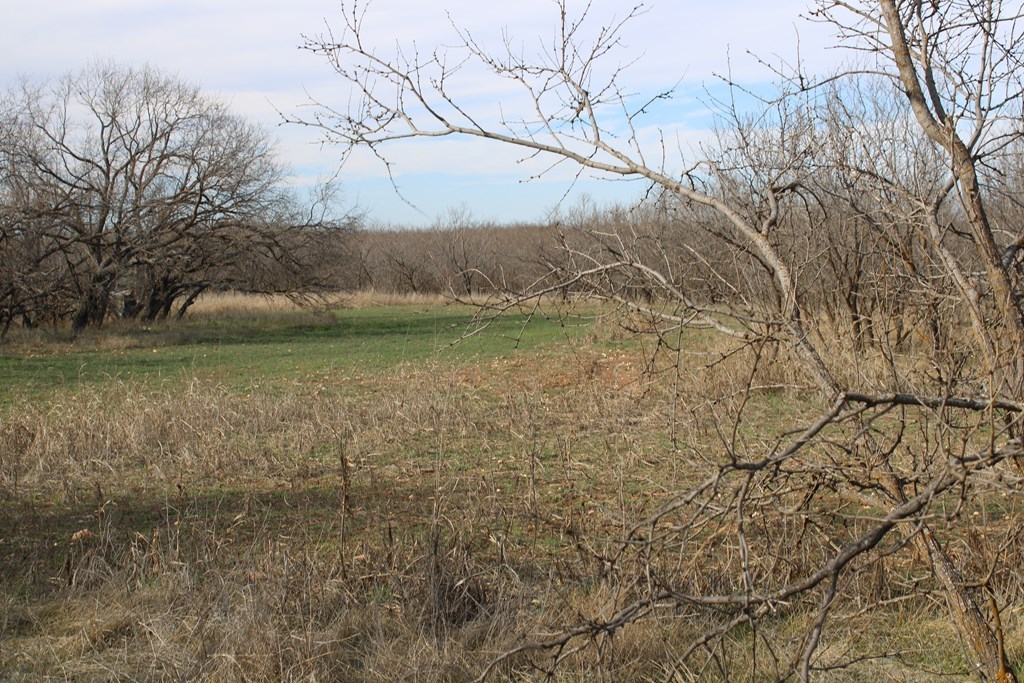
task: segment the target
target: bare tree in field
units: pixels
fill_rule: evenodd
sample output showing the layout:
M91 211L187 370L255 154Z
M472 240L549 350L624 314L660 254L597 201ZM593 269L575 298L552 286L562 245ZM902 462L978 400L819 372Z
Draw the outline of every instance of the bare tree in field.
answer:
M491 260L485 252L481 226L473 217L467 205L450 207L444 215L436 220L432 228L441 236L441 267L449 289L462 295L471 296L477 283L475 281L479 273L493 270L486 261Z
M615 555L602 560L615 568L616 601L609 613L522 648L549 652L552 666L586 642L597 643L638 620L668 613L705 625L674 662L671 675L698 677L709 670L729 679L730 633L753 628L753 669L780 678L843 666L820 652L833 613L865 614L914 595L918 581L901 594L864 598L863 578L914 551L924 558L963 640L969 664L983 681L1015 681L1005 650L1001 603L1020 600L1006 581L1014 566L948 550L968 513L991 493L1019 496L1020 419L1024 406L1024 319L1020 298L1021 227L994 219L992 189L1010 167L1022 136L1021 5L974 1L819 2L815 13L861 56L857 67L838 75L786 74L780 96L752 117L725 106L718 139L703 158L664 161L664 145L646 149L639 133L645 111L672 90L635 96L619 57L621 31L643 8L601 26L559 4L552 36L531 53L509 41L494 50L460 29L454 45L427 51L409 45L388 51L366 41L364 4L344 2L343 24L335 34L309 39L306 47L325 58L357 94L343 110L322 103L306 122L343 146L368 148L386 161L388 145L413 137L472 136L566 161L600 174L645 180L675 218L676 232L590 229L591 241L564 241L566 253L545 285L494 305L500 310L533 295L560 290L588 291L627 306L669 348L679 350L681 328L700 327L720 333L751 360L746 382L709 412L720 439L719 453L689 453L707 475L690 489L668 497L661 509L632 526ZM793 357L814 389L821 414L804 425L744 438L745 412L775 351ZM470 64L518 87L527 105L495 122L461 102L453 85ZM813 280L830 271L857 329L855 345L819 311L828 292ZM773 638L761 625L783 615L804 621L798 638ZM693 272L720 284L721 299L691 286ZM852 239L822 239L831 230L847 236Z
M285 174L266 131L229 112L226 106L202 94L198 88L150 68L136 69L100 64L49 83L25 82L3 94L0 106L4 134L0 143L0 194L6 227L0 249L34 273L51 272L44 280L53 289L48 311L59 318L65 308L75 329L101 323L117 304L119 314L153 319L167 315L176 300L186 308L206 287L238 284L241 279L230 275L235 262L287 265L293 255L298 227L327 226L323 212L305 216L284 184ZM21 307L38 294L34 279L12 278L10 286Z

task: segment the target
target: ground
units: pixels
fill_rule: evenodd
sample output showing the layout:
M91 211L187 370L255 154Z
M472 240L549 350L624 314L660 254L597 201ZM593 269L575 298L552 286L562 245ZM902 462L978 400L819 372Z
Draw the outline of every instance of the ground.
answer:
M50 333L14 334L0 349L0 676L12 680L465 680L475 678L502 654L580 623L606 617L624 604L613 561L630 525L696 481L713 436L692 407L707 401L709 386L681 383L641 340L623 333L593 307L571 317L512 315L471 337L473 310L431 301L414 304L310 311L281 306L235 314L198 308L192 320L147 328L116 326L73 339ZM887 576L871 579L895 599L883 618L851 608L827 638L824 653L880 652L884 655L826 675L825 680L929 680L927 672L943 672L955 680L967 671L943 611L927 594L897 600L895 585L921 579L924 569L912 559L889 562ZM597 671L624 680L690 680L676 659L707 623L676 608L618 634L614 640L561 662L558 677L586 681ZM818 409L813 400L781 384L752 398L760 420L798 422ZM498 679L543 679L551 653L528 650L502 661L491 671ZM722 549L701 571L728 577L729 542L710 534L701 547ZM773 622L780 642L807 623L799 611ZM721 359L722 353L699 334L688 347L694 359ZM733 640L741 650L759 638L737 631ZM704 382L723 383L718 363Z

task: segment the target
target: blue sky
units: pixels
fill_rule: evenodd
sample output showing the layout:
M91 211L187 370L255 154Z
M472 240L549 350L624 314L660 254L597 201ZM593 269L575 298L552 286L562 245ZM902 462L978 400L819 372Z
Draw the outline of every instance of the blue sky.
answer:
M6 5L0 37L0 82L9 86L21 75L38 78L58 75L101 59L135 66L147 63L192 82L227 101L235 111L263 124L278 138L281 158L293 168L299 185L336 172L342 151L319 143L310 129L280 125L279 112L301 116L310 97L342 107L348 96L344 83L321 58L299 49L303 37L340 25L338 0L41 0ZM710 120L701 99L706 88L721 89L715 75L730 69L735 80L759 88L770 76L749 53L771 60L794 60L799 42L801 58L821 70L838 59L826 30L799 18L808 9L806 0L723 0L716 2L681 0L651 0L646 13L634 20L625 34L622 61L638 60L625 77L635 91L652 92L678 83L678 96L651 114L645 125L664 130L672 147L685 152L705 138ZM525 182L548 164L490 142L448 139L397 144L387 149L403 196L396 195L383 167L366 155L353 155L339 175L347 203L357 203L372 219L396 225L428 225L450 207L466 206L476 218L508 221L540 219L561 201L571 205L583 192L599 202L629 202L641 192L639 184L601 181L585 176L573 187L574 168L563 166L537 180ZM505 31L528 51L550 36L558 10L552 0L517 0L515 15L504 16L487 4L465 0L373 0L366 14L369 37L383 49L414 42L422 49L453 42L449 16L485 43L493 43ZM462 85L468 101L484 109L506 96L505 85L473 80ZM597 22L624 11L622 2L595 0L593 12ZM582 3L569 0L570 9Z

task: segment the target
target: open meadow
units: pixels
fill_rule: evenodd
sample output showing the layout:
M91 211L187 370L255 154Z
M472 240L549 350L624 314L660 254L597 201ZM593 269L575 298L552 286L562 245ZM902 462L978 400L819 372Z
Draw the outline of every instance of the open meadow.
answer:
M114 325L73 339L19 330L0 347L0 680L420 681L544 679L557 660L554 680L748 680L748 663L759 661L758 681L789 677L819 599L795 595L755 629L733 628L705 651L692 645L730 616L670 603L663 609L636 600L645 581L669 566L697 592L720 593L745 574L800 576L792 556L752 567L739 541L816 543L797 553L809 566L872 514L861 501L824 490L819 496L833 516L806 533L807 514L744 536L709 503L685 543L630 550L638 523L695 487L723 460L723 441L771 450L761 435L780 425L807 426L823 408L784 357L761 364L756 385L750 378L749 348L731 352L708 335L690 331L679 352L652 358L652 348L591 308L564 317L511 314L471 336L473 310L428 299L386 306L373 302L318 312L255 300L198 303L188 321L150 326ZM964 680L970 673L925 559L895 542L850 571L817 658L817 680ZM956 514L979 517L978 533L947 538L953 549L971 548L972 569L1021 546L985 536L1019 513L1019 497L992 494ZM1008 655L1020 662L1024 644L1019 611L1002 611ZM1002 595L1019 592L1018 559L992 579ZM549 648L530 649L575 629L576 639Z

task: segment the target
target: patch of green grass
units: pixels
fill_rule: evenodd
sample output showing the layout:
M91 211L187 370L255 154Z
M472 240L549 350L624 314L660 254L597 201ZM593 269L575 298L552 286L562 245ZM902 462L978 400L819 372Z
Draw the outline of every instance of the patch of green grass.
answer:
M98 384L112 380L154 382L209 378L243 389L257 382L296 381L313 372L338 369L373 371L434 359L458 362L513 354L517 348L532 349L556 342L577 331L540 318L525 326L523 315L510 315L473 335L472 308L453 306L429 310L406 306L343 310L321 315L291 312L250 318L179 323L156 327L135 327L119 330L113 340L101 331L75 341L49 345L42 350L8 350L0 355L0 401L9 405L17 399L40 398L83 384Z

